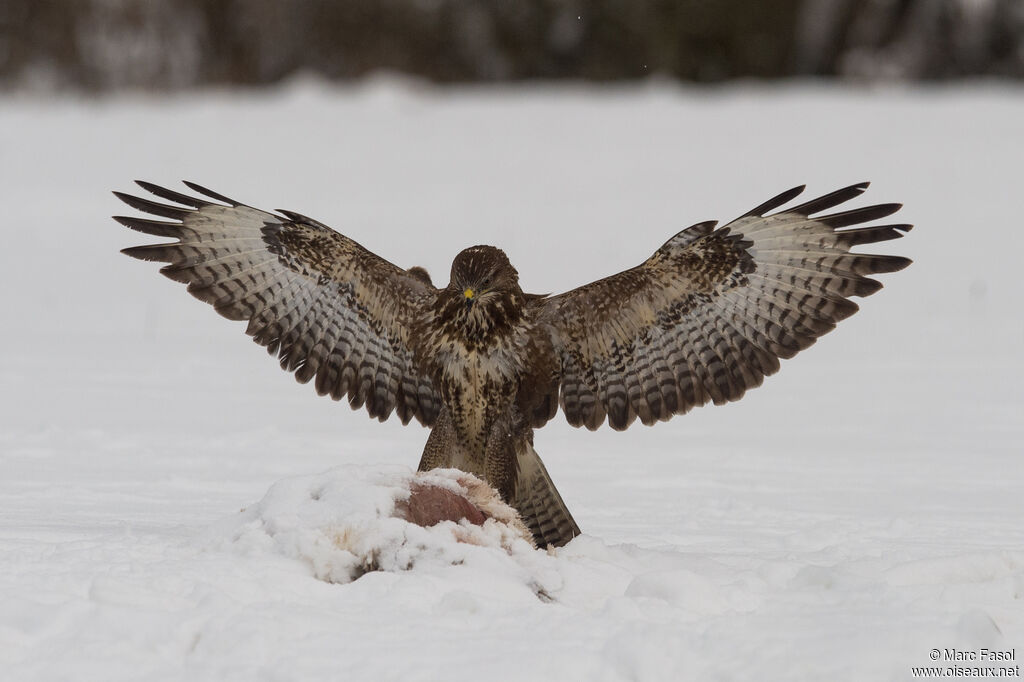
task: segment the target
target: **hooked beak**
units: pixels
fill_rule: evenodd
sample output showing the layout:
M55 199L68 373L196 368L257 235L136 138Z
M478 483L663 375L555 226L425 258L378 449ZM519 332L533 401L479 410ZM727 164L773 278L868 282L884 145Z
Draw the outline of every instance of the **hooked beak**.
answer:
M465 288L464 293L465 301L467 309L471 308L474 301L475 293L472 288Z

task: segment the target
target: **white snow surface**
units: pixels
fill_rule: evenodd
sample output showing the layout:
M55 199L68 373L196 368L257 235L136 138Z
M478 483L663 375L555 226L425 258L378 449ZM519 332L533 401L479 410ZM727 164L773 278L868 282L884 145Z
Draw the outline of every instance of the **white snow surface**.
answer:
M372 571L423 571L426 567L462 565L483 553L512 556L516 559L530 561L537 554L528 529L521 522L517 512L502 501L495 490L476 477L451 468L417 473L403 467L336 467L320 475L287 478L273 485L261 501L208 532L208 542L215 546L284 555L307 562L316 578L334 583L348 583ZM487 490L489 506L481 509L487 517L480 526L463 519L457 523L451 520L424 527L407 521L400 507L409 500L412 487L439 488L471 500L471 492L461 483L468 478L476 490ZM537 595L548 600L550 596L538 585Z
M691 89L663 83L615 88L438 89L380 78L346 89L299 81L270 92L213 91L184 96L125 96L95 100L7 95L0 103L0 194L4 208L0 279L4 292L0 357L0 676L5 680L905 680L939 648L1024 650L1024 283L1020 263L1024 89L989 84L937 89L841 89L812 84ZM443 284L453 255L466 246L488 242L506 249L528 292L559 292L637 264L679 229L709 218L728 220L797 183L818 194L866 179L874 183L858 204L904 201L898 220L917 224L907 238L875 248L915 259L854 316L733 406L703 408L655 427L578 432L559 419L537 433L536 446L585 534L557 551L455 542L451 524L411 531L374 517L416 465L427 431L372 421L292 380L233 324L118 248L147 241L108 219L131 211L109 194L136 177L174 186L183 177L259 207L293 209L324 221L402 266L423 265ZM361 519L390 559L355 580L327 529ZM416 560L404 561L393 540L410 532Z

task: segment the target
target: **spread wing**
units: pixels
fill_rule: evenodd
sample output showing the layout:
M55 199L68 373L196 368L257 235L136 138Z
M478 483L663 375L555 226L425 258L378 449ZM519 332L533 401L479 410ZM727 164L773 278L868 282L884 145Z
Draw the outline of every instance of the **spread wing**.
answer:
M898 271L911 263L907 258L850 253L850 247L899 238L911 225L884 225L843 229L889 216L901 206L891 203L813 217L863 193L869 183L860 183L789 209L769 214L802 193L802 186L779 195L717 230L714 222L697 224L675 235L640 266L534 304L535 316L548 326L561 361L560 403L570 424L596 430L607 418L613 429L626 429L637 417L647 425L709 402L719 404L736 400L779 369L779 358L791 358L859 309L848 297L871 295L883 286L868 275Z
M384 421L394 410L405 424L414 416L425 425L433 425L441 401L431 382L416 370L409 344L410 329L419 312L437 293L429 282L390 263L319 222L286 210L275 214L257 210L188 182L190 188L214 201L185 195L146 182L137 182L144 190L172 203L166 204L115 192L122 201L141 211L170 219L175 222L116 216L115 220L134 230L179 241L123 249L128 256L167 263L159 272L174 280L188 284L188 293L208 303L228 319L249 321L245 332L279 358L282 367L304 383L314 379L317 392L338 400L345 395L354 409L365 405L370 415Z

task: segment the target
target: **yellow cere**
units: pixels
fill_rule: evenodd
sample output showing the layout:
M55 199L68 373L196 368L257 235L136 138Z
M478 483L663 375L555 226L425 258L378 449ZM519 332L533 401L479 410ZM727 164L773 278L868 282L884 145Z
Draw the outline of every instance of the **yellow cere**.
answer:
M473 299L475 294L474 290L472 288L468 288L464 290L464 295L466 299Z

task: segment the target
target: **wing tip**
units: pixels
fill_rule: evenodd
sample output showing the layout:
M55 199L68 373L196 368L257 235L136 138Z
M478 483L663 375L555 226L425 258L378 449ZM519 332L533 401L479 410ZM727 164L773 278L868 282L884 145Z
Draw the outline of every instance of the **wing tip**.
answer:
M784 209L784 212L808 217L820 212L831 209L863 194L870 185L869 181L864 181L847 186L812 199L799 205Z
M888 217L899 211L904 206L900 203L885 203L819 216L814 216L812 220L830 227L834 230L877 220ZM823 206L809 212L815 213L833 206ZM809 215L800 210L799 215Z
M158 216L180 221L184 221L189 214L193 212L191 208L186 208L157 202L144 198L138 196L114 190L113 192L114 196L127 205L139 211ZM157 195L166 200L168 197L162 195Z
M216 192L194 182L188 180L184 180L181 182L191 189L210 198L226 203L234 207L240 206L240 202L234 200L226 196Z
M805 191L807 185L803 184L792 188L775 196L744 214L741 218L752 217L763 217L766 213L782 206L801 194Z
M120 249L120 253L139 260L150 261L157 260L152 257L152 251L146 248L148 246L137 246Z
M182 226L180 222L165 222L127 216L115 215L111 218L123 226L135 231L155 236L173 238L180 240L182 232L181 231Z
M912 259L900 256L894 256L887 260L887 267L891 268L884 271L885 272L898 272L908 267L913 263Z

